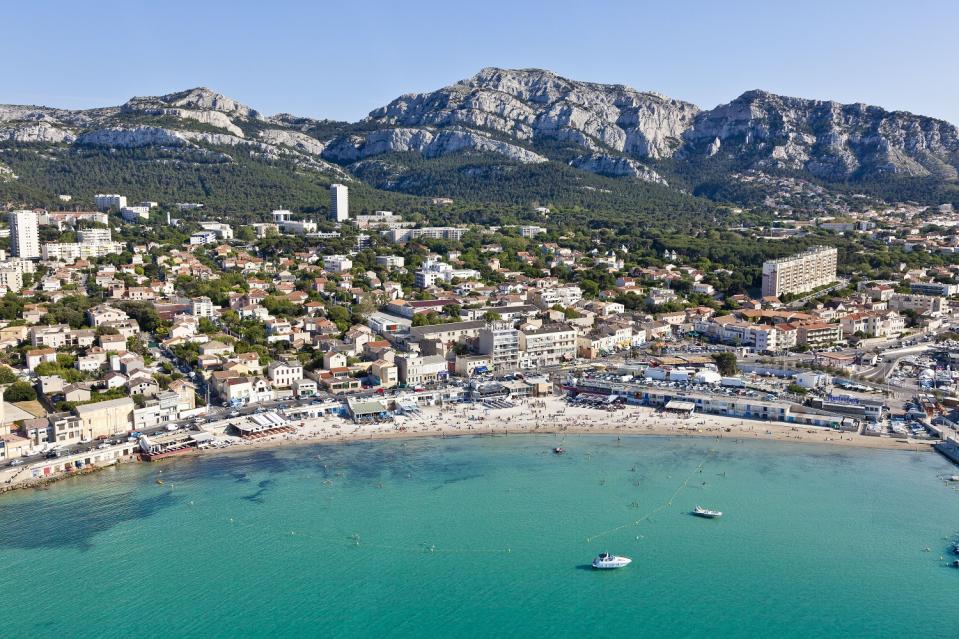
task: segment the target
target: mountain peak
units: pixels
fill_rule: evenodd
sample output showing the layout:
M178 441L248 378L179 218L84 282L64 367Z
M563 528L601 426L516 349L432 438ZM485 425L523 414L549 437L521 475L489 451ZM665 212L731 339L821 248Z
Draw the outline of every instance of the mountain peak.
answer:
M159 96L134 97L126 104L130 106L155 105L176 108L182 108L200 110L217 111L230 116L237 116L251 118L259 118L259 112L231 98L206 87L197 87Z

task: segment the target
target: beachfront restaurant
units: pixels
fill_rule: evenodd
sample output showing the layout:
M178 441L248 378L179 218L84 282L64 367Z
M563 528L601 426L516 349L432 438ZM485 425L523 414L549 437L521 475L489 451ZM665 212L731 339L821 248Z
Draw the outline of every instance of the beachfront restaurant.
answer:
M691 416L695 410L696 406L694 402L676 399L670 399L664 407L665 411L679 414L686 417Z
M501 383L508 389L509 397L512 399L519 399L531 397L533 386L522 380L506 380Z
M349 414L355 423L366 423L384 421L391 419L391 415L389 411L382 401L376 400L370 400L366 401L350 402L348 405Z
M323 401L316 401L310 404L298 406L292 406L284 410L287 417L292 421L316 418L323 416L345 416L349 409L339 400L325 400Z
M272 411L263 413L248 415L238 419L232 420L229 427L233 429L241 438L255 438L292 430L287 421Z
M510 389L502 383L496 381L479 384L471 390L471 398L475 401L480 401L492 399L507 399L510 395Z
M179 430L174 432L151 436L145 436L140 437L138 445L143 458L148 461L187 452L209 442L212 438L212 434L204 431L193 431Z

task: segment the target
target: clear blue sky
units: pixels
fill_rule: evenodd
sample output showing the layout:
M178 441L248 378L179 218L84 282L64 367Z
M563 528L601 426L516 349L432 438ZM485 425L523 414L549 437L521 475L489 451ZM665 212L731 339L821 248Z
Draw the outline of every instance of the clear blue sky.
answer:
M3 12L3 62L0 103L26 103L75 108L121 104L133 95L156 95L203 84L269 114L285 111L300 115L355 120L402 93L431 90L470 76L484 66L547 68L575 79L626 84L642 90L654 90L710 108L755 87L795 96L867 103L939 117L959 125L959 3L955 0L786 2L684 1L502 2L411 1L261 2L207 0L119 1L38 0L8 4Z

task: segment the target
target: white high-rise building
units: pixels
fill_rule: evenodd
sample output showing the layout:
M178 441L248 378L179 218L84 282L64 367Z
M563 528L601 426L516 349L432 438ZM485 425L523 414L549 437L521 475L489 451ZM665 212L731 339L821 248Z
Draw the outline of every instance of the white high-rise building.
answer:
M104 211L112 208L118 210L127 207L127 197L117 194L97 194L95 197L95 203L98 210Z
M837 261L838 253L836 247L814 246L801 253L787 257L764 262L762 272L762 295L778 297L784 293L797 294L811 291L819 287L835 282L837 278Z
M8 217L10 229L11 252L14 256L29 259L40 258L41 254L39 240L38 218L37 213L31 210L17 210L10 213Z
M348 189L345 185L339 184L332 184L330 188L331 200L330 217L332 221L339 222L346 221L349 217Z

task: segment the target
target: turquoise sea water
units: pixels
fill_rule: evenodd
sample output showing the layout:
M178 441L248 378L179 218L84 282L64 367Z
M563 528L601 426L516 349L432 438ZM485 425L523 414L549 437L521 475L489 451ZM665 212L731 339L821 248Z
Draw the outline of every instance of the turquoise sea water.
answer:
M825 446L644 437L586 437L566 439L567 456L552 455L553 437L431 439L290 448L121 467L38 491L0 495L0 561L6 598L0 609L2 637L875 637L959 637L959 571L940 561L959 526L959 494L936 477L956 470L938 455L888 451L833 449ZM602 550L633 557L634 564L620 571L595 572L587 564ZM697 504L725 511L721 520L702 520L687 514Z

